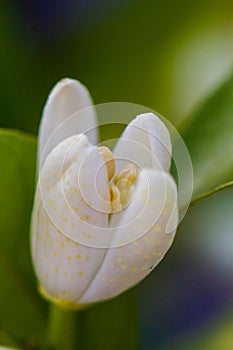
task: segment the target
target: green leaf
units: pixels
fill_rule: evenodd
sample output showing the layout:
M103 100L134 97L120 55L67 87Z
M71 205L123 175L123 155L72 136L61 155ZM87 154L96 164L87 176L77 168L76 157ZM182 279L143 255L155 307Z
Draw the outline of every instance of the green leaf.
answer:
M195 111L189 119L188 124L183 129L182 136L189 150L193 164L194 172L194 189L193 198L194 202L199 196L204 197L215 192L214 188L218 191L220 186L233 180L233 74L228 81L227 81Z
M0 130L0 161L1 165L0 180L0 242L1 240L0 250L0 329L4 329L15 337L22 339L26 341L34 342L43 337L45 329L46 309L46 305L39 296L36 289L36 285L30 257L29 234L29 230L31 210L33 199L35 176L36 141L34 138L20 132L5 130Z

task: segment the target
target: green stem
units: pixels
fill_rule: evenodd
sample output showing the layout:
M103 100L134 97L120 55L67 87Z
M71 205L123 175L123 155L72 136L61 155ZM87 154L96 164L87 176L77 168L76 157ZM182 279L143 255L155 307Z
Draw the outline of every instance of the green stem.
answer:
M202 200L207 198L212 195L213 195L218 192L225 189L233 186L233 181L232 181L225 183L201 195L200 196L193 199L190 204L191 206L197 203Z
M50 308L48 324L48 341L49 349L54 350L74 350L78 349L78 340L79 334L78 330L79 326L78 317L79 317L78 312L73 311L69 311L63 310L51 304Z
M92 349L99 350L105 349L114 350L124 349L131 350L139 350L137 303L136 288L125 293L119 297L110 301L94 306L87 310L78 312L63 311L55 306L51 305L50 312L48 330L48 348L45 350L75 350L79 349L86 350Z

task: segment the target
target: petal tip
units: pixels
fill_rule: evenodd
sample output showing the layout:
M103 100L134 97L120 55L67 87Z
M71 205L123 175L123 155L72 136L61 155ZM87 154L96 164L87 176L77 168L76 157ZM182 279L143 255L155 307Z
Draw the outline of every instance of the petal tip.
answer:
M87 88L82 83L77 80L69 78L63 78L55 84L49 95L43 110L41 122L39 128L39 163L43 152L46 146L45 155L42 160L42 163L51 150L62 140L74 134L86 133L89 130L94 130L89 132L89 137L94 144L97 143L98 136L95 128L97 123L95 111L93 107L93 102L90 94ZM78 117L77 113L83 111Z
M83 84L79 81L75 79L66 77L67 78L63 78L57 82L51 91L50 96L49 94L50 99L53 95L59 93L57 92L62 92L62 90L69 89L75 89L79 90L79 93L83 93L82 92L86 93L90 96L89 92L85 85Z

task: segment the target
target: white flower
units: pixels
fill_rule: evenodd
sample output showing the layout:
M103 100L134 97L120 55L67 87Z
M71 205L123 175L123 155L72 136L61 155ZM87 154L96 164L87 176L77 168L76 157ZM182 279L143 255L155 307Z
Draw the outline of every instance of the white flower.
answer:
M169 132L161 120L152 113L139 115L129 124L114 148L113 153L106 147L97 147L97 131L93 129L97 124L94 109L88 92L79 82L69 79L64 79L55 86L50 95L44 110L39 135L39 161L40 169L32 217L31 241L34 266L39 281L41 293L47 298L63 307L72 308L81 308L87 304L114 297L143 280L162 259L172 243L178 222L177 197L177 187L169 174L171 146ZM69 118L73 114L84 109L84 111ZM92 128L85 137L83 133Z

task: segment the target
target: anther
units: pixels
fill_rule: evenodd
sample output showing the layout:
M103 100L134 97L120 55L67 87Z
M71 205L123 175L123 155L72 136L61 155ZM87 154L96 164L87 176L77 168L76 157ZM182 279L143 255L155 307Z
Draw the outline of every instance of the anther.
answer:
M138 171L138 170L137 166L131 163L129 163L117 174L116 175L113 180L115 185L116 185L123 180L124 182L126 181L130 183L130 185L132 185L136 182Z
M98 149L100 154L103 158L105 162L105 165L107 169L108 175L108 179L111 180L114 175L115 171L115 161L112 153L108 148L104 146L99 146Z
M111 209L112 213L115 213L120 211L124 208L122 208L121 199L121 194L119 190L116 186L111 184L110 187L110 193Z

